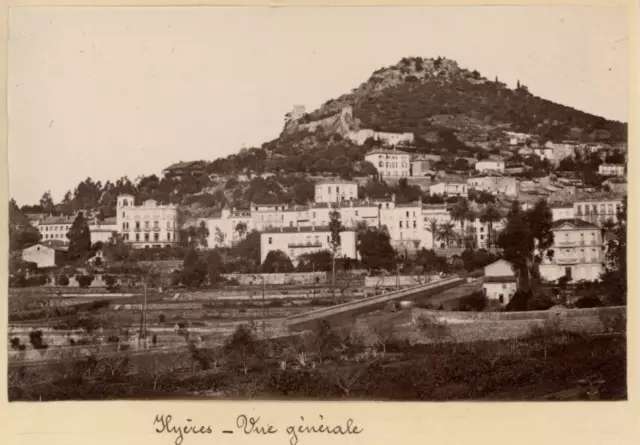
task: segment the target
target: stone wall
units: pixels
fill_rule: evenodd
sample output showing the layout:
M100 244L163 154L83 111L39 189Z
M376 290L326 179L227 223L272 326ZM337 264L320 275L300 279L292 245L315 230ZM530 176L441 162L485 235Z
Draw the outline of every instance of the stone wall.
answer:
M311 285L315 282L317 284L323 284L327 283L327 273L323 272L302 272L298 273L273 273L269 274L265 273L261 274L224 274L223 276L228 279L235 279L241 285L262 285L263 283L267 285Z
M551 324L561 330L594 334L616 331L620 329L620 323L626 323L626 307L606 307L602 308L577 309L553 308L546 311L512 312L460 312L436 311L417 308L413 308L411 312L412 320L407 332L417 336L418 342L430 341L418 331L419 317L425 317L432 322L444 326L442 340L465 341L474 341L508 339L528 336L536 326L542 327L546 324Z
M397 286L402 287L407 287L420 285L440 279L437 275L423 276L419 275L415 276L407 275L402 275L398 276L383 276L365 277L365 287L370 288L383 288L387 287L394 288Z

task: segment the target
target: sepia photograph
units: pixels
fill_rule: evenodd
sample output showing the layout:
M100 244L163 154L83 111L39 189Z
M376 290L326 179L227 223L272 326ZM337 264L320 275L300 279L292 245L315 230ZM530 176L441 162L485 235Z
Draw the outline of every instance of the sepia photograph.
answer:
M627 401L627 178L630 87L629 11L622 6L414 7L198 7L14 7L9 10L8 37L9 258L7 355L9 402L113 400L480 401Z

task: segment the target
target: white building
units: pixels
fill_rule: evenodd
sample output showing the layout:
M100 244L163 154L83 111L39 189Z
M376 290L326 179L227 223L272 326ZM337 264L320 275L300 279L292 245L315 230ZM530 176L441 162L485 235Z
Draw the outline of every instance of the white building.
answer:
M625 175L626 167L624 164L600 164L598 171L599 175L604 176L613 176L622 177Z
M26 248L22 252L22 257L23 261L35 263L38 268L43 268L54 267L62 264L66 256L66 250L47 246L41 244L37 244Z
M554 281L566 275L572 281L596 281L604 270L604 246L599 227L588 222L576 218L556 221L553 226L554 242L552 247L554 254L551 260L545 257L540 264L540 273L542 278L548 281Z
M484 267L483 292L490 301L496 301L501 304L507 305L517 290L517 281L514 268L510 262L503 260L499 260Z
M414 133L402 133L378 132L371 129L361 129L361 130L350 132L346 137L358 145L363 145L369 138L382 143L385 145L394 146L402 144L410 144L414 142Z
M397 204L393 202L380 203L380 226L386 226L390 236L392 245L398 250L402 251L406 250L410 252L419 249L424 245L425 239L422 221L422 202L418 202Z
M282 227L278 228L268 229L261 233L261 263L263 263L269 252L279 250L285 253L294 262L298 260L301 255L312 253L324 250L331 250L331 232L328 227ZM355 259L357 254L356 249L356 233L352 230L348 230L340 232L340 238L341 242L338 257L343 257Z
M75 217L63 216L57 217L48 217L41 220L37 226L43 241L49 241L53 240L62 242L66 245L69 241L66 236L74 221Z
M511 197L516 197L519 193L519 185L518 181L515 177L507 176L480 176L469 178L467 181L469 188L473 188L479 191L482 191L496 195L499 194Z
M550 205L550 209L552 213L552 220L556 221L575 218L575 211L573 203L564 203L562 204L554 204Z
M128 194L118 195L117 204L117 224L118 230L122 235L125 242L129 243L135 248L162 247L176 245L179 239L178 214L178 207L174 205L160 205L154 200L148 200L139 206L135 205L134 197Z
M410 177L410 154L399 150L395 150L376 149L365 155L365 160L369 162L375 166L381 176L393 178Z
M94 244L97 242L107 243L113 235L113 234L118 232L117 218L108 218L103 221L97 221L99 220L92 221L89 225L90 234L91 238L91 243Z
M601 197L594 194L574 199L573 203L574 209L574 217L597 225L600 225L608 220L617 221L617 215L622 206L623 202L621 198L607 196Z
M205 223L209 232L206 245L210 248L219 247L228 247L242 240L254 227L252 216L250 211L224 208L220 212L212 217L207 219Z
M327 180L322 180L315 184L315 188L314 199L316 203L334 203L358 198L358 184L354 181L348 181L337 179L325 179Z
M430 195L453 196L468 197L468 184L461 182L441 182L436 184L429 186L429 191Z
M476 162L475 167L476 171L483 172L491 172L504 173L505 169L505 164L504 160L493 160L487 159L480 161Z
M262 231L271 228L290 227L294 227L305 224L308 219L308 207L304 206L289 206L280 203L274 204L269 204L251 203L250 210L252 226L255 230Z

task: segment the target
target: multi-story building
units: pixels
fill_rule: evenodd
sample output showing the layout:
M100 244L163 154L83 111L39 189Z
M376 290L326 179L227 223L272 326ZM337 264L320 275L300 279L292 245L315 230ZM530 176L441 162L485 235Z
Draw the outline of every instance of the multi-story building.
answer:
M597 225L600 225L608 220L616 222L618 218L617 215L623 204L623 199L614 197L599 197L593 195L582 198L578 198L573 201L574 211L574 217Z
M554 242L552 248L554 253L551 260L544 255L539 268L541 277L548 281L554 281L565 276L571 281L578 281L582 280L593 281L599 278L604 269L604 257L605 251L600 229L594 224L574 218L555 221L552 228L554 236Z
M422 202L402 203L396 203L395 199L391 202L380 203L380 226L386 226L390 236L392 245L398 250L405 250L410 252L421 248L424 244L424 233L422 221Z
M252 216L250 210L242 210L223 208L220 212L207 219L205 223L209 232L207 242L208 248L221 247L227 247L232 245L243 239L254 227Z
M606 164L604 163L599 165L598 174L602 176L614 176L621 177L625 176L626 168L625 164Z
M514 177L506 176L480 176L469 178L467 181L468 186L477 190L487 192L493 194L500 194L511 197L518 196L519 188L518 180Z
M319 227L311 226L299 227L283 227L266 229L261 234L261 264L265 260L269 252L279 250L285 253L293 262L297 262L300 256L324 250L331 250L331 232L328 227ZM356 236L355 231L351 230L340 231L340 247L337 256L353 259L357 258L356 247Z
M552 213L552 217L553 221L563 220L567 219L571 219L575 217L575 212L574 207L572 203L559 203L557 204L552 204L549 206Z
M491 172L504 173L505 169L505 164L504 160L500 159L501 160L494 160L486 159L481 161L476 162L475 166L475 170L481 172Z
M468 187L467 183L459 182L441 182L433 185L429 186L429 191L430 195L453 196L468 197Z
M103 221L95 220L89 223L89 227L91 239L92 244L99 242L106 243L112 238L113 234L118 232L117 218L107 218Z
M160 205L154 200L148 200L136 207L134 197L128 194L118 195L117 204L117 222L118 232L122 234L124 241L131 244L135 248L163 247L176 245L179 241L178 210L177 205Z
M409 153L395 149L391 150L383 149L375 149L365 155L365 160L369 162L375 166L381 176L392 178L400 178L410 176L410 163L411 157Z
M316 203L334 203L358 198L358 184L354 181L347 181L339 179L327 179L319 181L315 185L315 190L314 199Z
M48 241L53 240L58 241L66 245L69 241L66 235L70 229L75 219L75 216L56 216L54 217L46 217L40 220L37 228L39 231L43 241Z

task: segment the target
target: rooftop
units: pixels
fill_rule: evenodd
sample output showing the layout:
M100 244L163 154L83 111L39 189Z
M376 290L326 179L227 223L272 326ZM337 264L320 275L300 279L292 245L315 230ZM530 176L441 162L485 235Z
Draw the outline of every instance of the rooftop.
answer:
M331 229L327 226L299 226L297 227L282 227L270 228L263 230L263 234L272 233L330 233ZM346 229L341 232L353 232L353 230Z
M562 225L567 224L573 225L574 227L582 229L597 229L598 226L586 221L575 218L569 219L564 219L556 221L553 224L552 229L559 229Z
M345 180L340 178L326 178L328 179L323 179L316 182L316 185L331 184L350 184L357 185L356 181Z
M409 155L409 153L404 151L399 150L379 149L375 149L365 155L366 156L378 154L389 155Z

